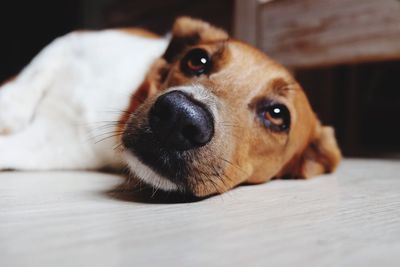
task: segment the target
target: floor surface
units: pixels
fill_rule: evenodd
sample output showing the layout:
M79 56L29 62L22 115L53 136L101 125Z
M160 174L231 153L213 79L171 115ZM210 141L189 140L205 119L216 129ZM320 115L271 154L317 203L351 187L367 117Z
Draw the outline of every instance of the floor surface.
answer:
M38 173L0 172L0 266L155 266L386 266L400 266L400 161L368 160L347 159L343 163L337 173L308 180L288 180L274 181L261 185L240 187L226 194L191 203L168 203L131 197L130 193L107 192L123 181L122 177L112 174L84 172L60 172Z

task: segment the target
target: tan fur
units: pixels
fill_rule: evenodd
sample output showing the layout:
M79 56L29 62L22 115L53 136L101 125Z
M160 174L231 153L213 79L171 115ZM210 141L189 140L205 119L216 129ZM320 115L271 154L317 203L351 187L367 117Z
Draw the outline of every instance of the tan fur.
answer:
M220 41L221 40L225 40L229 38L228 34L223 30L215 27L205 22L187 17L180 17L175 21L173 28L173 37L182 37L189 36L193 34L199 34L200 38L203 43Z
M118 30L129 34L136 35L148 38L156 39L160 38L160 36L156 34L151 32L144 29L138 28L128 27L126 28L119 28Z
M167 51L170 62L161 57L151 70L146 83L155 85L157 89L153 91L138 109L135 118L138 124L144 123L144 118L160 93L172 86L190 84L201 84L217 97L219 104L219 114L222 119L220 124L216 125L215 135L211 143L195 152L197 160L192 163L193 177L189 180L194 195L201 196L224 192L241 183L261 183L276 177L306 178L335 170L341 157L332 128L322 126L313 111L303 90L286 69L269 58L262 52L242 42L228 38L227 33L204 22L185 17L177 20L173 28L173 38ZM271 132L262 125L255 115L256 102L265 98L272 98L278 100L289 108L291 115L291 126L288 134ZM179 70L179 60L189 48L200 47L207 50L212 56L216 68L209 77L187 77ZM193 40L193 36L200 37Z

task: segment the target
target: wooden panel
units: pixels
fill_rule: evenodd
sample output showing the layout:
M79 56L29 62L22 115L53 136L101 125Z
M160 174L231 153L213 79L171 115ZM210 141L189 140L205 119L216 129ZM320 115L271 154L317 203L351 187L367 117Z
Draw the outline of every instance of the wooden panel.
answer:
M257 22L256 17L258 4L260 3L256 0L235 0L234 17L234 36L242 40L252 44L255 44L257 40L256 34Z
M259 1L257 24L258 24L257 45L270 55L285 65L292 67L310 67L335 64L385 60L400 59L400 0L279 0L277 1L267 1L263 4Z

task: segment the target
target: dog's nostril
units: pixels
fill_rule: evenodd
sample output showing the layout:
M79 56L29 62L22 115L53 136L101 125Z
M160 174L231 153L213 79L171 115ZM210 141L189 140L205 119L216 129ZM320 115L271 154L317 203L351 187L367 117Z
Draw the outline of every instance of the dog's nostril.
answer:
M184 127L183 128L181 131L182 134L185 138L190 139L191 139L198 134L196 133L198 132L196 127L192 125L188 125Z
M178 91L173 91L159 97L150 111L149 116L150 126L153 132L161 143L166 147L176 150L187 150L202 146L209 142L213 136L214 130L213 118L207 109L200 104L194 102L192 99L182 92Z
M208 134L207 130L204 130L204 131L197 126L193 125L186 125L186 126L182 128L181 132L184 138L188 139L186 140L191 140L197 144L201 144L206 143L208 138Z
M159 119L164 120L168 120L172 115L172 106L167 105L163 102L160 102L163 104L156 106L157 108L155 110L155 114Z

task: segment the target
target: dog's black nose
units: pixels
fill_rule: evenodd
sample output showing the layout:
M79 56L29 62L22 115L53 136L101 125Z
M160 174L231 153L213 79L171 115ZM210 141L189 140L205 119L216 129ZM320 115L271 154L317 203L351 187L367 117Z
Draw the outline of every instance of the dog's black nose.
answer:
M151 109L149 115L150 126L153 132L164 146L176 150L187 150L199 147L205 145L212 139L214 132L214 126L213 117L207 109L199 103L197 103L187 95L180 91L172 91L159 97Z

